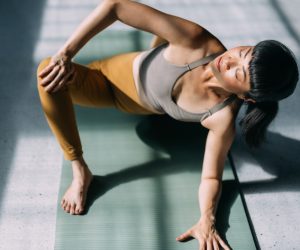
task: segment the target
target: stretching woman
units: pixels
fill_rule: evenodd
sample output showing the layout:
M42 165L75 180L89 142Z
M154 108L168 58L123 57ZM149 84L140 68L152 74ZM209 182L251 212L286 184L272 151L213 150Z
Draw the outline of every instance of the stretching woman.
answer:
M138 114L167 114L178 120L196 122L209 129L204 156L199 194L201 217L197 223L185 233L176 239L180 241L193 237L199 240L201 249L219 249L219 246L229 249L214 227L217 204L221 193L221 185L224 162L235 135L235 119L243 102L247 102L248 106L245 116L240 123L247 143L252 146L258 146L263 139L267 127L277 113L278 101L292 94L298 80L298 69L293 55L287 47L277 41L269 40L261 42L254 46L242 46L227 50L217 38L204 28L193 22L161 12L143 4L126 0L104 0L81 24L60 50L53 57L44 59L38 67L38 89L43 109L50 127L61 146L66 159L71 161L73 172L73 181L60 202L62 207L67 213L78 214L83 213L87 191L93 176L84 160L73 108L73 104L95 107L115 107L126 112ZM84 67L71 61L77 52L95 35L118 20L130 26L155 34L156 38L153 42L153 47L150 51L126 53L103 60L93 62Z

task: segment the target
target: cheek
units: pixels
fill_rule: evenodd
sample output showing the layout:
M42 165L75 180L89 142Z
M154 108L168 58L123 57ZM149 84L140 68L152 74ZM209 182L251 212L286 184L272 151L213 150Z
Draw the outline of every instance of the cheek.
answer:
M229 90L235 90L237 88L238 84L238 83L233 73L227 72L229 73L227 73L223 75L223 79L224 87L225 87Z
M227 71L226 73L220 74L220 72L213 68L213 71L216 77L220 83L222 83L223 88L227 91L230 92L234 93L238 92L238 85L239 85L235 77L234 71Z

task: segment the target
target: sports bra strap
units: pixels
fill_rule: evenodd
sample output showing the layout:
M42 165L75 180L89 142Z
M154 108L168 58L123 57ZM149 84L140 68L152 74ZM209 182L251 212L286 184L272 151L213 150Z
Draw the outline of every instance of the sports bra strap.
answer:
M208 117L225 107L237 98L235 94L232 94L231 96L224 100L224 101L217 104L207 111L203 117L201 117L201 122Z
M223 53L224 52L218 52L216 53L215 53L200 59L196 61L189 64L186 64L187 69L190 71L195 68L202 65L206 64L211 61L219 55Z

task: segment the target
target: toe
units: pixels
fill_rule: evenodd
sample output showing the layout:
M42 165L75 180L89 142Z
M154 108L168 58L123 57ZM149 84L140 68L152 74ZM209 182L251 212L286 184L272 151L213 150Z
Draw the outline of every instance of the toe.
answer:
M79 208L81 214L84 210L84 204L82 202L79 207Z
M65 211L67 206L67 201L65 201L62 206L62 207Z
M81 214L83 211L84 210L82 205L81 204L76 207L77 214Z
M71 204L69 203L66 207L66 212L70 213L71 208Z
M67 213L69 208L69 203L67 201L64 206L64 209Z
M75 209L76 205L74 202L70 207L70 212L72 215L75 214Z
M78 214L76 215L80 214L80 206L76 205L75 210L75 214Z
M66 199L63 204L64 210L68 205L68 201Z

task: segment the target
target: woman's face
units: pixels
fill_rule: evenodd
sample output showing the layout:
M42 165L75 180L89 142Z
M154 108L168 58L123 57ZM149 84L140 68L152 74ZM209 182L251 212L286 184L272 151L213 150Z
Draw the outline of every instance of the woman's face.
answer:
M236 94L242 96L250 90L250 79L248 66L252 56L253 46L241 46L230 49L222 54L216 58L214 60L211 67L214 75L221 84L223 89L228 92Z

